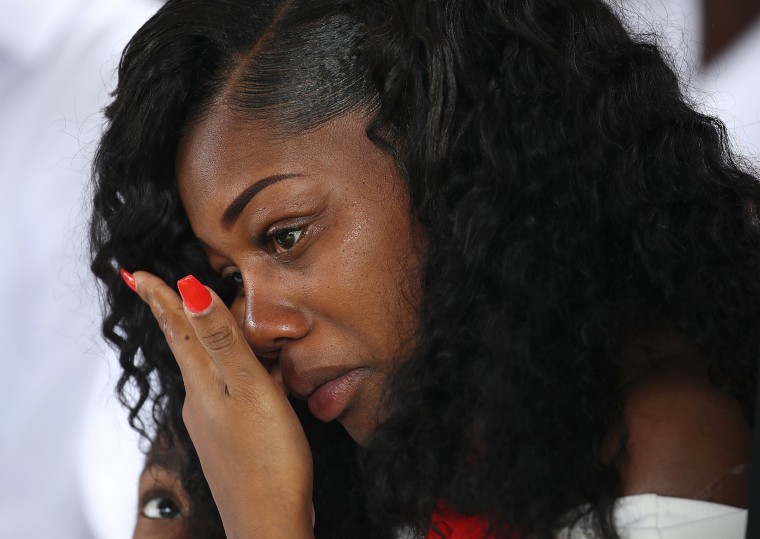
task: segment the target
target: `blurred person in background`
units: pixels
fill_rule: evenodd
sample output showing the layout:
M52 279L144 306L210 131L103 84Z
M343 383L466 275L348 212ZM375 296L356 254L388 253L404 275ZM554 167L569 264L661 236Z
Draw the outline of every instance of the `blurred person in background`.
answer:
M135 437L128 428L123 410L112 394L111 370L115 368L114 356L98 337L99 304L88 274L84 233L87 210L83 204L90 174L91 150L101 131L102 109L113 83L119 55L128 38L160 5L150 0L0 0L0 242L0 277L2 281L0 320L0 366L0 538L117 539L130 537L135 519L134 491L143 461Z

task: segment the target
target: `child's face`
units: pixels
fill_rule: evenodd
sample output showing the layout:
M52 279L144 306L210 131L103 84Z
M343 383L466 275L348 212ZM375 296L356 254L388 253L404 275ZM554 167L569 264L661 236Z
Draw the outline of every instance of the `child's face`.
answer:
M179 473L173 470L167 459L161 457L161 451L151 451L139 481L137 522L133 535L133 539L190 539L190 534L186 525L189 508L189 501L187 495L182 486Z

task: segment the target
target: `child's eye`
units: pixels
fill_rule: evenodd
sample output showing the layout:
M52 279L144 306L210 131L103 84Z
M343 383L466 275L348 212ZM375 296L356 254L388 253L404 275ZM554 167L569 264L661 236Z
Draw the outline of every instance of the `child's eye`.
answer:
M141 510L141 513L144 517L152 519L170 519L179 518L182 516L179 504L170 497L160 495L151 498L144 504Z
M278 246L286 251L292 249L298 241L302 233L302 229L294 229L290 230L286 230L272 233L271 237Z

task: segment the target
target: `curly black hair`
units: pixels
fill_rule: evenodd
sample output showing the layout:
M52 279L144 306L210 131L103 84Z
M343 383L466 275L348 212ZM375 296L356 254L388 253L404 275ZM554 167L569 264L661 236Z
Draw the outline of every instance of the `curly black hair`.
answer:
M176 192L174 162L180 139L204 114L222 89L232 85L231 102L246 118L272 119L288 133L312 128L358 107L372 112L366 136L393 155L408 186L413 216L425 232L420 340L414 355L396 369L383 402L387 414L361 458L362 482L345 472L346 507L354 507L356 528L388 534L397 525L426 531L432 511L441 502L461 513L486 516L496 538L517 530L526 536L547 538L587 514L600 537L616 538L611 512L622 487L615 463L600 458L600 447L622 421L621 352L632 330L667 324L698 345L709 359L711 374L739 403L752 422L760 332L760 185L748 166L732 154L723 125L690 105L674 72L656 46L628 32L612 8L601 0L303 0L247 2L242 0L170 0L130 41L122 59L114 100L106 110L108 124L94 163L93 270L106 287L105 336L119 348L123 373L118 386L134 426L145 431L145 416L180 424L184 390L179 372L151 312L119 280L118 267L147 269L171 283L191 271L224 295L228 293L194 238ZM364 491L366 511L354 500L357 487ZM335 536L370 536L345 528ZM325 514L338 502L325 496Z

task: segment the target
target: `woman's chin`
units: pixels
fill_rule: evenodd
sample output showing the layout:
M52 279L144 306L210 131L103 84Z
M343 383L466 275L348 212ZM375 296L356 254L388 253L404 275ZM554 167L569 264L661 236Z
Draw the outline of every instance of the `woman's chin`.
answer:
M377 425L377 421L370 421L366 414L350 413L344 415L346 416L338 418L339 422L347 432L352 439L360 446L365 447L368 443Z

